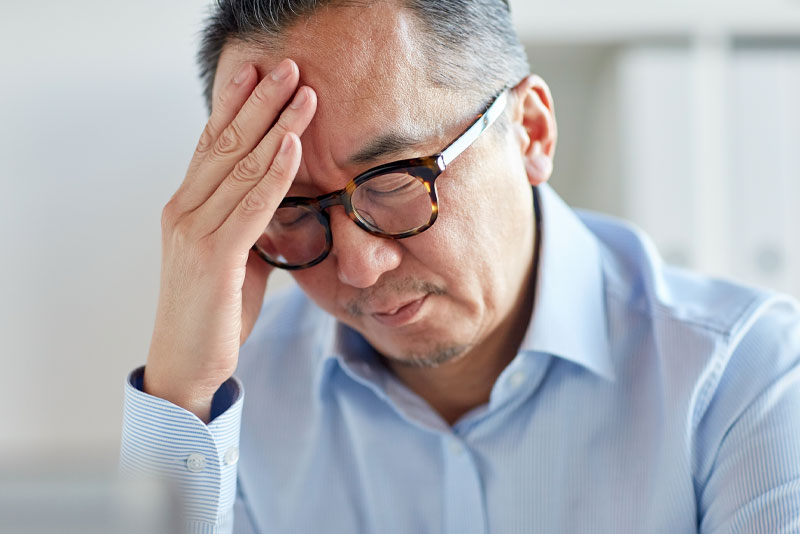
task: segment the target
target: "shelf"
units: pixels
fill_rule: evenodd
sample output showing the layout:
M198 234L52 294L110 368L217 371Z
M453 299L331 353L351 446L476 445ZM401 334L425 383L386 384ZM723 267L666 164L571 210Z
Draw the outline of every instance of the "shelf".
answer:
M722 36L800 37L800 0L765 0L758 2L735 0L724 2L718 0L657 2L643 2L628 0L610 0L602 3L584 0L569 0L556 3L546 3L539 0L509 0L517 28L524 42L531 44L544 43L603 43L678 38L709 35Z

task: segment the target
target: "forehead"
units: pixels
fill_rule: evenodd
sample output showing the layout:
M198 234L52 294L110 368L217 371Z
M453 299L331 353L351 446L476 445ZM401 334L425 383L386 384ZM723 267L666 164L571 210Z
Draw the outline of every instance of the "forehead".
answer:
M230 79L242 63L253 62L262 78L284 57L289 57L297 63L301 74L301 83L312 87L318 95L317 112L304 137L326 147L335 157L342 156L368 138L382 134L389 129L400 130L418 138L435 136L448 126L440 121L456 99L445 89L433 87L428 79L419 24L409 12L388 2L378 2L363 6L322 8L311 17L296 24L282 36L275 49L268 50L251 44L233 43L226 46L219 61L214 94L219 90L219 81Z

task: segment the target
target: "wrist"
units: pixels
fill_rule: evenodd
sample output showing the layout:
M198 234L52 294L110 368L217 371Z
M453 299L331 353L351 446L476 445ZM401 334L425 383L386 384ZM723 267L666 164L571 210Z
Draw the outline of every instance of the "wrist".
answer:
M211 388L203 386L188 386L185 381L164 379L160 374L150 369L147 365L144 370L142 385L142 390L149 395L166 400L194 414L206 424L210 422L211 409L214 396L219 387Z

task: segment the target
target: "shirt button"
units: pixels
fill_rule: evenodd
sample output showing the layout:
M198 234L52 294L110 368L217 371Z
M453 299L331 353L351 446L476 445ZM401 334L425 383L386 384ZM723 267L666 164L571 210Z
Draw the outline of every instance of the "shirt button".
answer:
M464 451L464 447L457 441L454 440L450 442L449 446L450 452L454 455L461 455Z
M515 389L519 387L524 383L526 379L526 375L524 371L516 371L510 376L509 381L510 386Z
M201 454L197 453L193 453L188 456L187 461L187 467L190 471L195 472L202 472L206 465L206 461L205 457Z
M238 447L234 446L227 450L224 456L224 464L229 465L235 464L238 460L239 456L239 451Z

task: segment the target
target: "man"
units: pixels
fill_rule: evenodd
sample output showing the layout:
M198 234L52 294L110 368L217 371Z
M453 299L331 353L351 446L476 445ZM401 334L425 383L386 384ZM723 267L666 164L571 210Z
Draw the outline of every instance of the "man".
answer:
M194 532L797 532L800 528L800 315L795 301L674 270L662 264L646 238L621 222L569 210L548 185L557 136L553 102L545 82L530 74L503 0L343 2L287 0L219 1L206 30L201 59L212 113L184 181L163 211L163 268L156 324L147 364L128 377L121 463L125 471L154 472L178 482L185 498L188 527ZM290 268L299 288L261 305L269 272L275 267Z

